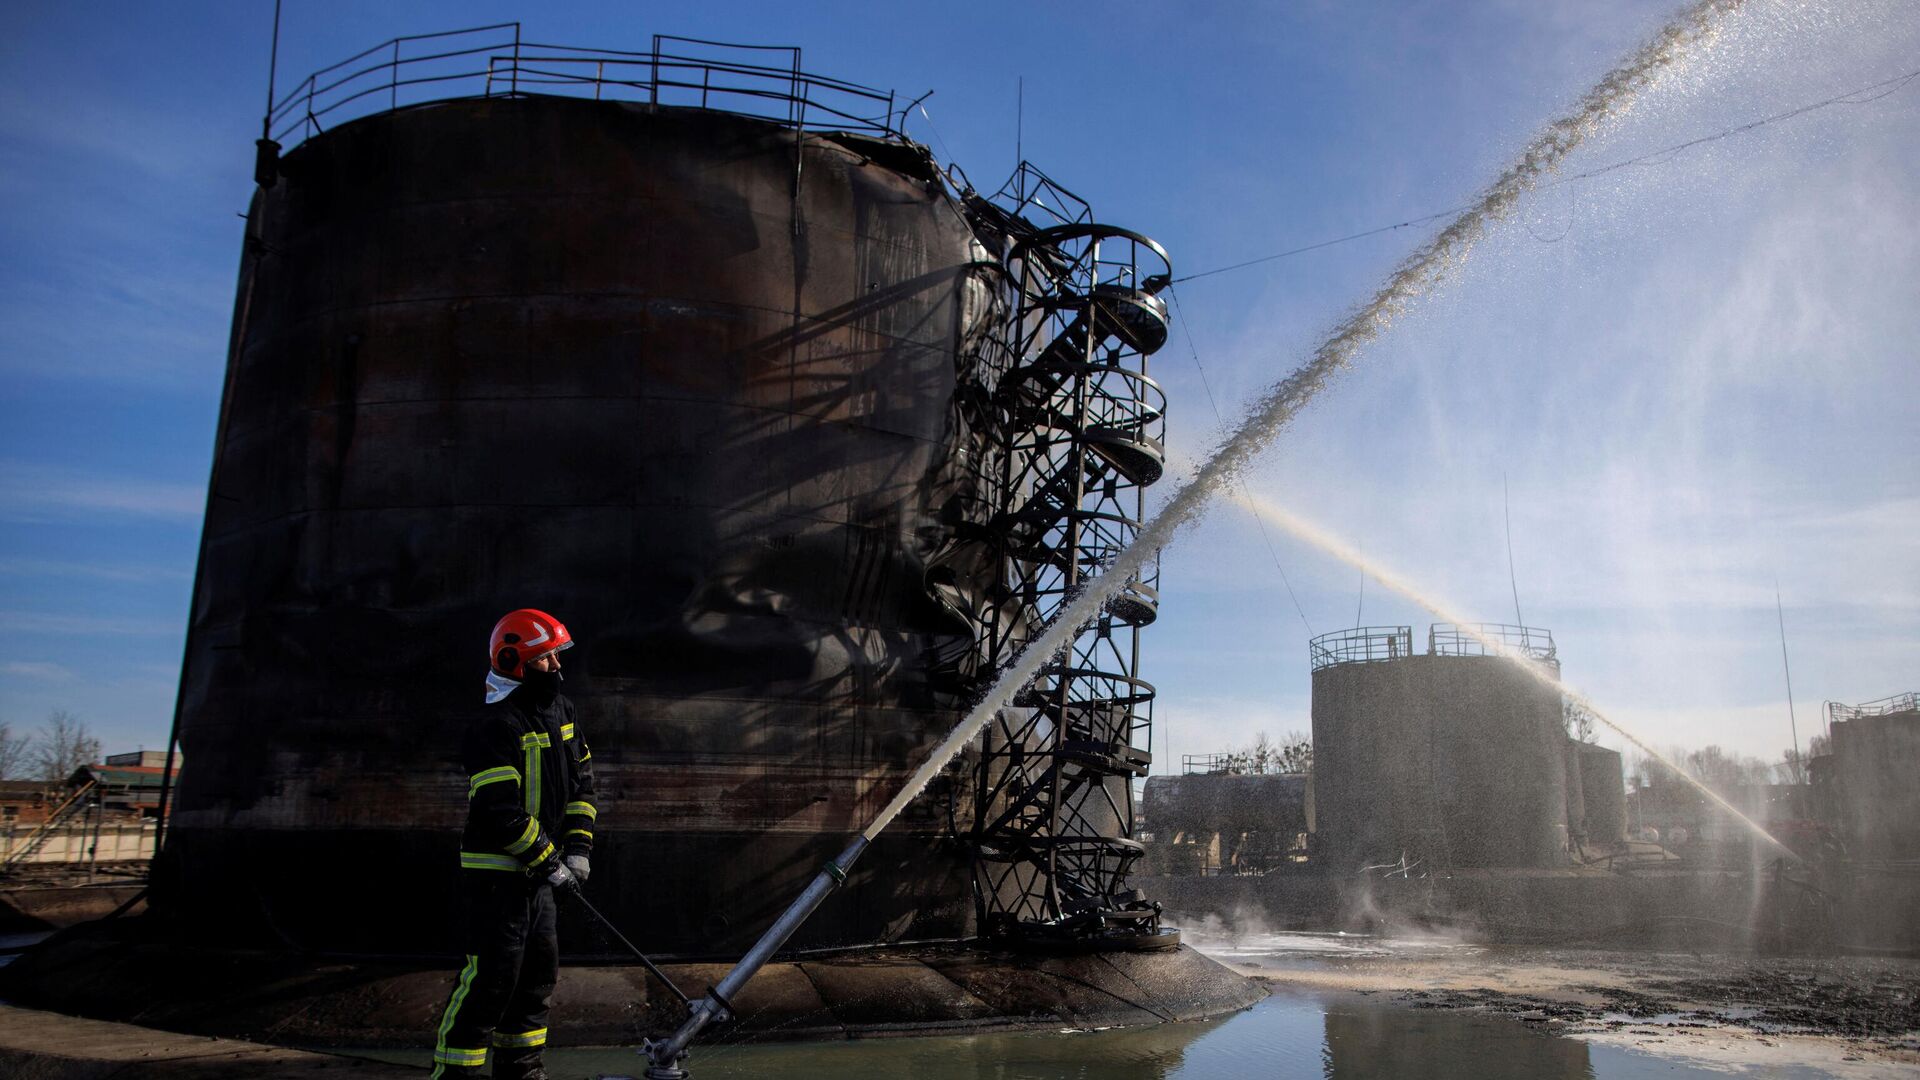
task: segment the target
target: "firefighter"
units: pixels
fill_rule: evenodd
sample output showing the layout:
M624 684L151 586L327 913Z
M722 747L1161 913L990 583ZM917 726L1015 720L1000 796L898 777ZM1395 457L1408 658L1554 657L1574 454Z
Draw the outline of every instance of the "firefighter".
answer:
M495 1080L547 1080L542 1064L551 996L558 976L555 892L579 888L589 878L595 811L589 747L576 722L573 704L561 693L561 652L574 644L566 627L546 612L521 608L501 618L491 633L484 713L469 731L464 752L469 810L460 853L462 891L466 899L464 963L436 1032L433 1078L479 1076L490 1047L496 1052Z

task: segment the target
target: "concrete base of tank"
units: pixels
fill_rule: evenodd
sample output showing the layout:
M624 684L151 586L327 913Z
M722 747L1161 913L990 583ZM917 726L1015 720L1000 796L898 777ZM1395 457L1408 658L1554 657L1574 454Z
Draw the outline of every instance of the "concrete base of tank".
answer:
M719 1037L794 1040L951 1033L1029 1027L1105 1027L1203 1019L1237 1011L1265 997L1267 990L1184 945L1160 951L1041 956L953 944L865 950L771 964L735 998L740 1015ZM454 979L454 962L368 961L209 949L158 940L140 918L64 930L0 971L0 996L17 1005L180 1032L312 1047L418 1047L438 1022ZM637 965L563 965L550 1026L555 1045L628 1045L671 1030L685 1014L668 990ZM662 968L689 996L698 996L727 970L721 963L664 963Z

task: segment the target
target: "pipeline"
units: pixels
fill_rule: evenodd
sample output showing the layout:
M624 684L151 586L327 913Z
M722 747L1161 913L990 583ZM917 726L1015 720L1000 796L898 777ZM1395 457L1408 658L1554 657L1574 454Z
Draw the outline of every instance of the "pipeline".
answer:
M868 846L869 838L862 834L839 855L824 865L808 886L718 983L691 1007L690 1015L672 1035L662 1040L645 1040L640 1052L649 1059L646 1080L687 1080L689 1074L680 1066L691 1043L708 1024L729 1019L735 1014L730 1000L756 974L829 895L847 880L848 871Z

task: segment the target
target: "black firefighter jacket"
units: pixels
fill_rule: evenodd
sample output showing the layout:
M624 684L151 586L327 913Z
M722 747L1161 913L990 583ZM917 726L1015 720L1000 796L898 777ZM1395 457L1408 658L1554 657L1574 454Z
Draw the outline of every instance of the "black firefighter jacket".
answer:
M469 780L469 809L461 852L461 867L475 870L531 871L559 853L585 855L591 853L596 815L590 749L574 721L574 705L562 694L543 701L528 687L520 687L500 701L486 706L480 719L469 731L464 754Z

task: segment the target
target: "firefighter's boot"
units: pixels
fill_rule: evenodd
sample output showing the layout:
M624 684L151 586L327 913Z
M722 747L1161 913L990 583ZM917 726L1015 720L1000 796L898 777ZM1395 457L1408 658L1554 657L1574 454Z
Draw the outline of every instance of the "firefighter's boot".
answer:
M549 1075L542 1065L542 1048L535 1048L530 1051L522 1051L516 1054L508 1051L496 1052L494 1080L549 1080Z

